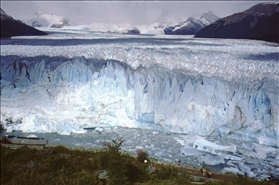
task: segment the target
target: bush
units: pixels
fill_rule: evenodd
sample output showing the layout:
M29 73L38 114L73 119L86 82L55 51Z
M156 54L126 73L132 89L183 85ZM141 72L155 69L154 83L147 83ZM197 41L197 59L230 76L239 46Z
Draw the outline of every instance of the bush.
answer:
M147 152L140 149L138 149L137 152L137 158L136 158L138 162L139 162L143 163L146 159L148 163L149 161L148 155L149 156Z

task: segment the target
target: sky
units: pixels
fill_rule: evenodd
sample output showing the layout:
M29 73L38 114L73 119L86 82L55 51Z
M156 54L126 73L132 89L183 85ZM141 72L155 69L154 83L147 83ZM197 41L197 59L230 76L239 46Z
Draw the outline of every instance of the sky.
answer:
M64 16L70 19L71 22L80 25L84 24L105 23L127 23L133 25L153 24L162 14L162 12L167 12L169 16L174 16L178 22L186 20L190 16L198 16L207 11L210 10L219 17L224 17L247 9L256 4L261 3L261 1L180 1L113 1L47 1L13 1L1 0L1 8L8 14L14 18L25 21L34 17L36 12L40 10L53 14Z

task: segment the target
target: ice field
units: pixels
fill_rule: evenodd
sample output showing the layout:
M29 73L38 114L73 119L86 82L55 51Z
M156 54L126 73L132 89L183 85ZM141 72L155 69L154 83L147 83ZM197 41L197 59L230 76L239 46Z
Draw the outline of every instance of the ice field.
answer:
M276 44L260 41L220 39L194 39L188 36L174 36L132 35L105 33L75 32L65 30L61 33L52 28L50 35L37 37L17 37L1 40L1 122L8 132L15 130L40 134L57 133L66 137L85 138L80 145L94 140L96 147L103 142L99 137L103 135L108 139L120 135L126 142L124 149L133 153L139 147L151 152L154 158L173 163L181 158L184 163L196 166L204 161L208 165L222 165L222 172L242 173L247 172L249 176L264 179L268 178L269 173L279 174L279 63L279 48ZM87 131L83 128L96 128L95 131ZM141 140L145 140L144 144L137 143ZM79 145L77 141L70 145ZM196 160L196 164L190 162Z

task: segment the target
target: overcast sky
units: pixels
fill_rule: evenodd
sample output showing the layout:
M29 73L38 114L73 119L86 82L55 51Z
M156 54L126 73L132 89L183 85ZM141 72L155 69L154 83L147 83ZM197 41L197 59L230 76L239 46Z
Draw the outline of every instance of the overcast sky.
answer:
M63 1L46 1L42 2L38 1L1 1L1 7L5 12L13 17L13 18L25 21L34 17L35 12L42 10L49 13L65 16L70 19L73 23L80 24L103 23L127 23L135 25L144 24L151 24L159 18L163 11L167 12L171 15L176 17L180 21L184 21L190 16L197 16L209 10L210 10L219 17L224 17L247 9L256 4L260 3L262 1L174 1L107 1L69 1L71 2Z

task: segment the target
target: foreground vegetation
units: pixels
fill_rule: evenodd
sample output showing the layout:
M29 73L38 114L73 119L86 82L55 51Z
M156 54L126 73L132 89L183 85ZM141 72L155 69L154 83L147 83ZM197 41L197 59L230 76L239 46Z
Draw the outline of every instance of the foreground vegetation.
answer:
M136 158L129 155L121 151L121 145L123 141L119 140L112 140L112 143L104 143L104 150L99 151L77 150L72 150L62 146L52 147L46 147L41 150L37 150L24 147L17 149L12 149L1 146L1 184L12 185L42 185L46 184L89 185L130 185L134 184L149 185L187 185L194 181L183 168L170 165L157 165L155 171L150 170L151 162L146 151L139 150ZM262 182L249 179L239 176L235 176L234 180L224 181L211 181L199 180L209 185L226 185L243 184L248 185L276 184L271 182Z

